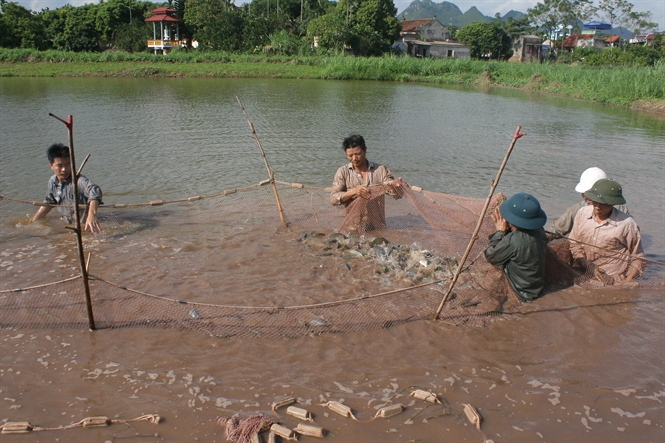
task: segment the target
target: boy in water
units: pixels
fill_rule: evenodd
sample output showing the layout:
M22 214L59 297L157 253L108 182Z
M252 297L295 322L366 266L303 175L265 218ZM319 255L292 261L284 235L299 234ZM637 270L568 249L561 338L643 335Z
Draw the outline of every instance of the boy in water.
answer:
M68 147L62 144L53 144L47 150L47 157L54 174L48 182L48 189L44 202L51 205L70 204L74 203L71 163ZM85 222L85 230L89 230L94 233L101 233L102 228L96 216L98 207L102 202L102 192L99 186L92 182L83 175L79 175L77 183L79 204L83 204L88 206L83 215ZM37 219L44 217L51 210L53 206L41 206L32 219L33 223ZM72 223L74 211L71 207L71 211L65 214L67 221Z

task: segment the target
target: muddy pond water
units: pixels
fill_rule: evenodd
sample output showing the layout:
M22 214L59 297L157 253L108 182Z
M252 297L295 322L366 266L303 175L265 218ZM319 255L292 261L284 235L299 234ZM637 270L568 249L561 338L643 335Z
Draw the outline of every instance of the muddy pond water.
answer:
M220 416L269 414L272 402L291 395L314 414L316 423L329 431L326 440L341 442L483 442L559 441L648 442L665 440L665 334L663 287L583 290L575 287L539 298L518 315L503 315L484 328L420 321L374 330L293 338L221 338L175 329L0 329L0 423L26 421L45 427L67 425L93 415L125 420L156 412L164 421L2 436L2 441L124 441L225 441L223 430L213 423ZM484 89L396 83L237 79L4 79L0 79L0 195L25 200L42 200L51 173L44 152L50 143L68 141L64 126L49 116L73 114L77 157L92 154L83 173L103 187L105 204L166 200L213 193L265 180L265 166L235 96L243 102L278 180L330 187L335 170L346 161L340 143L347 134L360 133L366 138L369 160L383 163L409 183L428 190L484 199L518 125L528 135L518 140L498 188L507 195L522 191L534 193L552 221L581 197L573 190L583 169L597 165L622 184L628 207L640 226L647 258L665 262L665 120L661 117L587 102L508 89ZM151 292L170 293L192 287L212 302L225 291L215 286L215 275L230 269L247 277L233 283L249 292L239 303L322 301L318 295L302 294L296 288L306 284L339 297L375 290L373 281L345 280L339 269L320 269L321 281L311 281L313 263L302 263L286 245L303 235L248 221L241 232L196 232L197 227L180 224L151 237L149 224L127 232L84 236L86 246L96 254L91 267L112 280L147 285ZM35 208L27 205L17 212L0 214L0 290L49 282L76 273L77 259L55 210L39 226L26 226ZM403 414L366 423L348 420L320 406L331 399L349 405L363 421L389 400L408 406ZM418 402L406 395L416 387L429 389L445 401L445 407ZM473 404L483 417L481 434L464 417L463 404ZM195 268L184 268L183 256L196 256ZM293 428L298 419L281 414L280 420Z

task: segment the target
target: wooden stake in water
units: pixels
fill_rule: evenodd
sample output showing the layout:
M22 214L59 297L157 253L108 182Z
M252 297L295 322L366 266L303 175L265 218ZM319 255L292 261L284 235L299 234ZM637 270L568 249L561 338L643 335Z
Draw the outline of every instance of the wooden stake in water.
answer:
M71 176L73 189L75 220L75 228L69 228L74 230L77 237L77 241L80 269L83 282L86 300L87 311L89 320L89 329L94 331L96 329L94 319L92 307L87 268L84 253L82 241L82 236L78 195L78 175L76 167L73 137L73 116L69 114L67 122L51 113L48 114L65 124L68 131L69 141L69 150L71 165Z
M267 170L270 182L272 186L276 200L280 217L282 224L287 225L285 219L283 211L276 186L274 178L274 174L269 165L264 151L262 147L259 139L257 135L253 124L249 118L241 102L237 95L235 98L239 104L244 115L250 127L253 136L259 148Z
M449 287L442 300L434 316L434 320L438 319L438 317L445 303L450 295L473 245L477 239L477 235L480 229L490 203L490 202L509 157L517 140L527 134L523 133L520 133L521 126L518 126L516 130L509 148L500 167L496 177L492 182L490 192L487 198L468 246L462 258L450 283Z
M90 154L87 154L79 168L78 168L77 172L77 176L80 175L82 170L89 159L90 158Z

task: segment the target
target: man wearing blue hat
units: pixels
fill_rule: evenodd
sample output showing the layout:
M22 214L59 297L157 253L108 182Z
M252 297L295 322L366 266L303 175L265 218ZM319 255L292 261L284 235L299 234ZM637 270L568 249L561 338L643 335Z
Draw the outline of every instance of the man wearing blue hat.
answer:
M484 253L489 263L502 266L512 289L522 301L530 302L541 294L544 286L545 266L545 260L547 245L547 237L543 227L546 223L547 217L536 198L529 194L523 193L518 193L506 200L497 208L492 216L497 231L490 237L489 246Z

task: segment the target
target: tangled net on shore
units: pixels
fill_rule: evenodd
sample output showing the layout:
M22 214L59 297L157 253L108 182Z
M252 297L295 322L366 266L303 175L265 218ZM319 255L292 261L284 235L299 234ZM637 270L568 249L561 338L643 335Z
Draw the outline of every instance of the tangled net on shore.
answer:
M217 425L225 429L225 438L229 441L235 443L252 443L252 437L260 432L267 430L273 424L279 422L274 418L257 414L241 420L236 417L221 417L216 420Z

